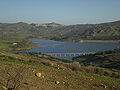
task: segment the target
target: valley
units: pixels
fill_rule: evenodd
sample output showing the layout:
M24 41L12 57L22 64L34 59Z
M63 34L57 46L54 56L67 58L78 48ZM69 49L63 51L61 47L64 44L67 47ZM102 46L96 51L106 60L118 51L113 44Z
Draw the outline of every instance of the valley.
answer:
M56 90L84 90L82 89L91 90L120 90L120 67L119 63L120 59L119 50L120 42L119 44L120 36L120 30L119 26L120 22L116 21L117 22L104 23L100 24L70 25L68 26L54 23L46 24L28 24L23 22L15 23L0 23L0 74L0 90L12 89L15 90L39 90L43 89ZM56 52L56 56L54 55ZM95 53L88 53L93 52ZM64 53L64 55L61 54Z

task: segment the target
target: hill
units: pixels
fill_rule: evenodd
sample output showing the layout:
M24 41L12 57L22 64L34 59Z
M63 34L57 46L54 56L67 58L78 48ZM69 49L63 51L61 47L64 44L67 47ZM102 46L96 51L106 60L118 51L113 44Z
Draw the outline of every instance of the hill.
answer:
M83 89L96 90L119 90L120 88L120 80L118 79L102 76L95 74L82 72L76 71L71 70L73 69L66 68L62 66L60 66L64 64L68 65L68 63L64 63L56 61L52 61L48 63L53 63L51 64L47 64L48 62L46 64L45 63L47 59L43 58L39 59L35 56L37 58L33 58L34 56L30 57L26 55L14 54L4 52L0 52L0 73L0 89L4 90L6 88L11 88L19 90L28 90L26 89L35 90L47 89L52 90L79 90ZM58 64L57 65L57 66L54 65ZM37 55L36 53L35 55ZM40 53L39 55L41 55ZM37 75L38 74L40 75Z
M20 40L28 37L33 36L31 32L30 31L32 27L30 27L32 26L26 23L20 22L18 23L0 23L0 31L1 35L0 33L0 39L3 40L9 40L14 39L15 40L20 39Z
M120 40L120 21L116 21L116 22L105 23L97 24L85 24L71 25L63 27L62 27L58 29L53 32L55 36L52 38L53 40L72 41L88 40Z
M120 21L116 21L114 22L105 23L97 24L85 24L69 25L68 26L55 23L41 24L29 24L21 22L17 23L0 23L0 39L5 40L12 39L16 39L18 40L28 38L36 38L49 39L63 41L73 41L90 40L120 40Z
M94 54L86 55L75 57L74 56L73 61L77 61L81 63L82 64L86 65L90 65L100 67L112 69L115 69L120 70L120 49L114 49L116 50L111 51L113 50L100 52Z

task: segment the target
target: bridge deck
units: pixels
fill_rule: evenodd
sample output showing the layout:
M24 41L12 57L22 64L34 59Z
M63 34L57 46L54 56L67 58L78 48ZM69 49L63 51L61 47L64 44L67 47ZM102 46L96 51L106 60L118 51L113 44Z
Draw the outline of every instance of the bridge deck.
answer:
M96 52L82 52L78 53L45 53L49 55L53 55L64 54L94 54Z

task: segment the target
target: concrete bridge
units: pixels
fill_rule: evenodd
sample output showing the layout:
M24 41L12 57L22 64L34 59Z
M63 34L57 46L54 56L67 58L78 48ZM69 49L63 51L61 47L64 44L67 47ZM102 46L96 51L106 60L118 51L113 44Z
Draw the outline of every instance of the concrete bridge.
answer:
M45 54L57 57L61 57L72 56L72 57L77 56L83 55L94 54L96 52L82 52L78 53L47 53Z

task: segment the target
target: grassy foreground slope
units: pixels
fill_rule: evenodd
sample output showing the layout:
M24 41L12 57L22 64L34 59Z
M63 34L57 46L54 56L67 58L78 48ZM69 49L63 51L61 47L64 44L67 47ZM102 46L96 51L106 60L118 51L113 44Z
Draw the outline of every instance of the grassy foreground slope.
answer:
M46 61L45 59L41 59L37 60L36 58L26 57L19 55L4 52L0 52L0 85L1 89L8 88L13 88L13 86L16 86L16 89L19 90L43 90L41 89L50 90L119 90L120 88L120 80L108 77L96 75L96 74L85 73L77 71L72 71L72 70L67 68L61 67L60 62L59 63L59 65L55 66L54 65L55 64L59 62L54 61L53 63L52 61L53 65L53 66L43 64L41 61ZM37 73L41 73L42 76L38 77L34 74ZM10 80L10 81L8 80L9 78ZM9 83L6 82L9 81Z

